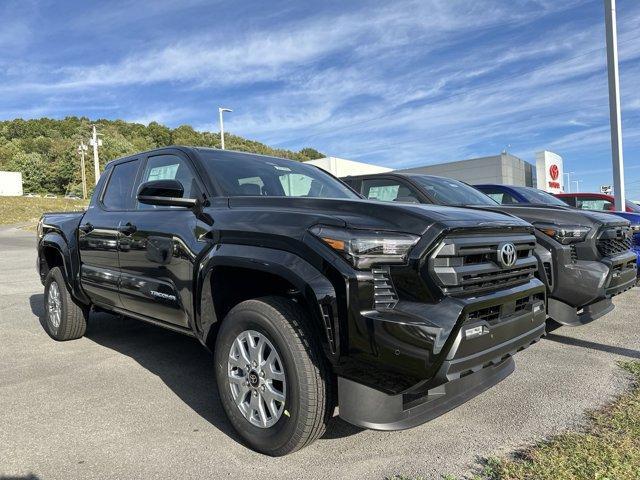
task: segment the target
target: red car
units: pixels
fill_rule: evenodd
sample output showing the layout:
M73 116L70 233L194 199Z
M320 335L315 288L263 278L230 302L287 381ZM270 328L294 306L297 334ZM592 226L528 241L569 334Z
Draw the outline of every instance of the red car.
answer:
M585 210L610 211L615 211L615 204L614 197L610 195L598 193L564 193L560 194L555 194L555 196L561 199L570 206ZM640 206L637 205L629 201L626 201L626 212L640 213Z

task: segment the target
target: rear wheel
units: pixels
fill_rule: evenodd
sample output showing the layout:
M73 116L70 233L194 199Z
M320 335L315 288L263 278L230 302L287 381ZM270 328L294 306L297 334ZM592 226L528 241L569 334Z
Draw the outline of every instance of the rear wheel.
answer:
M43 323L45 330L50 336L56 340L61 341L76 339L82 337L86 330L88 312L87 308L77 303L70 294L66 286L66 282L63 274L59 267L54 267L49 271L45 280L45 317Z
M240 303L230 311L222 324L216 341L215 356L217 383L223 407L233 426L248 445L259 452L274 456L285 455L306 446L322 435L333 410L330 392L331 383L324 357L308 322L308 314L294 301L278 297L265 297Z

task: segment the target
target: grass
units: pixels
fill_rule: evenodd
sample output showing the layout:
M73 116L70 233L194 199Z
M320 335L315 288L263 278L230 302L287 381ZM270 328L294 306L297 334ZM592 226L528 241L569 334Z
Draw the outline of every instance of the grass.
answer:
M590 413L588 421L583 429L567 431L514 454L508 458L494 458L488 459L482 473L471 478L475 480L634 480L640 479L640 362L624 362L619 365L633 375L633 387L608 406ZM442 480L456 480L455 476L443 475ZM411 480L407 477L398 476L391 479Z
M549 479L576 480L590 479L599 480L636 480L640 478L640 362L620 363L623 368L634 376L634 387L607 407L590 413L588 425L581 431L568 431L520 452L513 459L490 459L484 473L480 478L495 480L545 480Z
M23 223L36 223L42 213L54 211L76 211L84 209L88 202L81 200L71 200L63 198L54 198L0 197L0 225Z

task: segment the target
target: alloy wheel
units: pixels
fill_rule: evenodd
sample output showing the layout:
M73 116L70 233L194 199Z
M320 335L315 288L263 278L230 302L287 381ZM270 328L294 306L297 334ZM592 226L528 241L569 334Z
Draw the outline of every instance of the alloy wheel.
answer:
M262 428L268 428L274 425L280 418L284 412L286 393L286 378L283 364L279 353L266 336L259 332L252 330L246 330L237 335L231 347L228 362L228 379L231 392L234 402L243 415L252 425Z
M57 330L59 328L61 320L62 312L61 296L59 288L57 282L54 281L50 284L48 292L47 305L49 316L49 320L53 328Z

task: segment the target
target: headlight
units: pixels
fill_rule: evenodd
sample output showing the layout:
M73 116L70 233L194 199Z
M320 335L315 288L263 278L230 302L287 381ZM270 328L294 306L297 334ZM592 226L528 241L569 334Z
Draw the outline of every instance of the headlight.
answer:
M561 225L541 223L534 223L535 228L545 234L553 238L564 245L583 241L592 228L579 225Z
M634 234L640 233L640 224L635 224L637 225L630 225L631 232Z
M321 240L353 265L356 269L366 269L375 264L404 264L411 249L420 238L414 235L379 231L353 230L322 226L316 226L309 231Z

